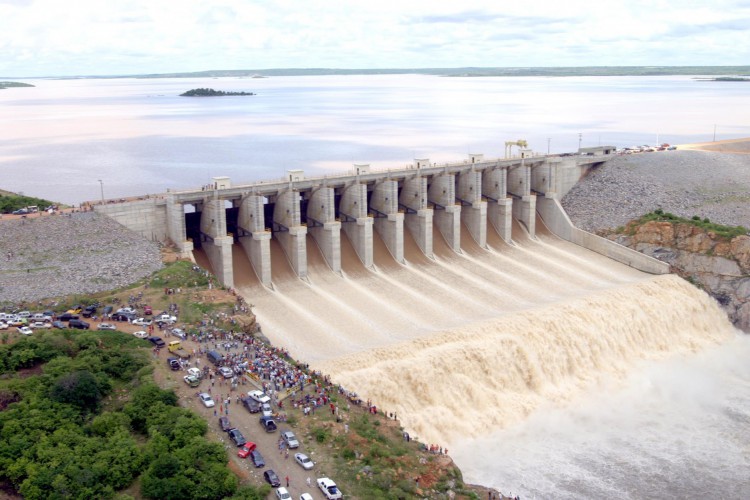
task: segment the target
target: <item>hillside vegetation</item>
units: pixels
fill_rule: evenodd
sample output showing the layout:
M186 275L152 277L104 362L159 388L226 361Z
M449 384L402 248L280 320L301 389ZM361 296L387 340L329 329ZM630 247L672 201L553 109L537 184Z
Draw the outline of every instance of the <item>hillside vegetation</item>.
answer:
M13 87L34 87L34 85L29 84L21 82L4 81L0 81L0 90Z

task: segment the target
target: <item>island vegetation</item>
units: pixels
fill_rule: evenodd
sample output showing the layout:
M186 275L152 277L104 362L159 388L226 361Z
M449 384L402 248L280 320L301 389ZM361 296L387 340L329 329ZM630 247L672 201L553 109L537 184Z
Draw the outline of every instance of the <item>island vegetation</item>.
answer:
M256 94L249 92L231 92L216 90L209 88L199 88L195 89L192 89L179 95L181 96L200 97L227 96L251 96Z
M27 83L20 82L4 81L0 81L0 90L9 88L14 87L33 87L35 86Z

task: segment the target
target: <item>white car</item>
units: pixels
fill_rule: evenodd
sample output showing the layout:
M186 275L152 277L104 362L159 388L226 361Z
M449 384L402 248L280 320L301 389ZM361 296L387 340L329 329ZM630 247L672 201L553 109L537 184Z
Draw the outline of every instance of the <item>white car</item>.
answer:
M174 316L164 313L155 317L154 316L154 321L166 323L173 324L177 322L177 318Z
M28 324L30 328L34 329L47 328L51 328L51 324L40 321L39 321Z
M30 335L34 332L33 331L30 327L26 326L21 326L23 327L18 327L17 330L20 333L26 335Z
M147 332L145 331L135 331L137 332L133 332L133 335L137 337L142 339L146 339L149 336Z
M281 437L290 449L299 448L299 443L295 435L292 431L288 430L281 433Z
M283 487L279 487L276 491L275 493L278 500L291 500L292 498L287 489Z
M215 403L211 397L208 393L200 393L199 396L200 400L201 400L205 407L210 408L215 406Z
M313 496L311 494L307 493L302 493L299 498L299 500L313 500Z
M297 453L293 456L295 460L303 469L308 470L312 469L314 466L314 462L306 455L302 453Z
M152 320L143 318L138 318L134 320L133 319L132 324L139 326L149 326L152 324Z
M328 500L334 500L343 498L343 494L338 488L334 481L326 477L322 478L318 478L317 483L319 488Z
M116 313L131 314L135 315L137 312L134 308L130 307L124 307L126 308L121 308L116 311Z
M193 367L192 367L187 370L188 375L191 376L201 379L202 377L202 372L199 368Z
M270 402L270 397L266 395L266 394L259 390L248 391L248 396L261 404Z
M232 369L228 367L224 366L219 369L220 372L222 376L226 379L232 378L234 375L234 373Z
M4 330L8 329L8 324L7 324L4 322L0 321L0 330Z
M116 330L116 326L110 323L99 323L97 327L98 330Z
M179 328L175 328L171 330L172 334L181 339L184 340L187 338L186 332L183 330Z
M269 403L263 403L261 406L261 412L263 416L272 417L273 415L273 411Z

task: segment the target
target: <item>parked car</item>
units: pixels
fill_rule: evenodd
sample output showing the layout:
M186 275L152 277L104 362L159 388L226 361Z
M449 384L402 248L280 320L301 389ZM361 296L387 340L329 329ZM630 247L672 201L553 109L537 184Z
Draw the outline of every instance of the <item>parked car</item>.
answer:
M146 339L149 337L148 333L145 331L136 331L132 333L134 334L133 335L137 337L137 338Z
M116 330L117 328L116 326L110 323L99 323L97 327L97 330Z
M57 317L58 321L62 321L66 322L72 320L77 320L79 319L79 315L74 313L66 312Z
M269 469L264 472L264 479L273 487L279 487L281 483L278 476L272 469Z
M299 447L299 443L294 433L290 430L286 430L281 433L281 437L286 444L289 449L294 449Z
M300 495L299 500L314 500L312 495L308 493L305 492Z
M177 317L171 315L167 313L163 313L154 317L154 321L162 322L165 323L169 324L173 324L177 322Z
M198 387L200 384L200 379L192 375L187 375L183 377L183 379L188 386L193 387Z
M232 427L227 416L223 416L219 418L219 426L223 432L228 432Z
M203 375L200 369L196 367L190 367L192 368L188 368L187 372L189 376L193 376L197 378L198 379L202 379Z
M164 347L166 344L163 339L157 336L150 336L152 337L148 337L148 340L157 347L160 348Z
M259 390L248 391L248 396L262 404L263 403L269 403L270 401L270 397L266 395L266 394Z
M343 498L343 494L337 487L334 481L326 477L316 479L319 488L323 493L325 497L329 500L334 500Z
M219 369L220 372L222 376L226 379L232 378L234 375L234 373L232 369L228 367L224 366Z
M213 400L210 395L211 394L205 393L199 393L199 398L205 407L210 408L215 406L215 404Z
M185 331L179 328L175 328L171 330L172 335L173 335L183 340L187 339L187 335Z
M144 315L152 315L153 313L152 307L148 305L147 305L145 306L144 307Z
M133 319L132 324L139 326L149 326L152 324L152 320L143 318L138 318L134 320Z
M135 309L131 307L122 307L124 308L120 308L115 312L118 313L132 315L136 315L137 313L136 309Z
M248 397L240 398L244 407L251 413L259 413L261 408L260 403Z
M107 315L113 312L113 307L108 305L103 308L102 313L103 315Z
M261 416L259 420L260 423L263 427L266 432L273 432L277 430L277 426L272 417L262 416Z
M277 500L291 500L291 495L286 488L283 487L279 487L275 492Z
M34 332L33 331L30 327L26 326L19 326L21 327L17 327L17 331L22 334L26 335L30 335Z
M96 306L90 305L83 309L82 313L81 313L83 317L90 317L96 313Z
M297 453L293 456L295 460L303 469L308 470L312 469L314 466L314 462L306 455L302 453Z
M171 370L176 371L180 370L181 369L181 365L178 358L173 357L169 357L168 359L167 357L167 362L170 367Z
M88 330L90 328L90 324L86 322L81 320L73 319L68 322L68 326L69 328L80 329Z
M251 455L253 451L255 451L257 446L255 443L251 442L246 442L238 451L238 456L241 458L246 458Z
M54 321L51 323L53 328L63 329L67 328L67 326L64 322L60 321Z
M215 365L219 365L223 360L223 356L221 354L214 350L210 350L207 354L207 358Z
M7 330L8 328L8 326L6 322L0 321L0 330Z
M239 429L235 428L227 430L229 438L233 441L235 445L239 447L244 445L247 441L242 434Z
M126 313L117 312L113 314L112 313L111 319L114 321L119 321L124 322L131 321L135 319L135 315Z
M265 463L264 459L259 451L255 450L253 450L250 454L250 458L256 468L260 468L265 467Z
M72 314L80 314L82 311L82 306L80 305L74 305L69 309L65 312Z
M40 329L51 328L51 324L40 321L36 321L28 325L30 328L35 329Z

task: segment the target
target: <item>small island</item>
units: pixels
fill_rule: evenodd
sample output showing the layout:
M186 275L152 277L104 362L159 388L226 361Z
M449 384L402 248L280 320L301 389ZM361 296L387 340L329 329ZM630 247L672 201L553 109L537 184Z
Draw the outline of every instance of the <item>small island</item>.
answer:
M0 81L0 90L9 88L14 87L34 87L34 85L29 84L20 82L2 81Z
M242 92L230 92L220 91L209 88L199 88L195 89L192 89L180 95L181 96L188 96L192 97L195 96L199 97L222 96L250 96L255 95L254 93Z

